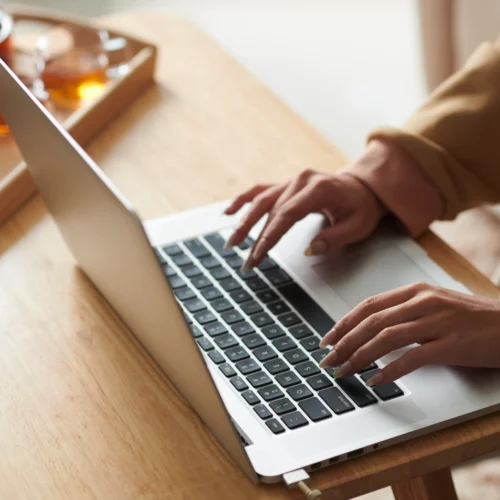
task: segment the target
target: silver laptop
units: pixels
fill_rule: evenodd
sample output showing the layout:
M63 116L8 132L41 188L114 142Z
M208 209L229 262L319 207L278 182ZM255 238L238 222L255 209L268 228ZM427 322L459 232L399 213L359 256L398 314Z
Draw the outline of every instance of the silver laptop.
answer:
M63 236L78 263L242 469L254 481L277 482L296 470L309 472L492 411L500 406L500 376L498 371L462 370L438 366L425 367L392 384L372 389L364 384L372 372L402 354L402 350L388 355L355 376L334 380L331 372L317 366L327 350L319 349L319 341L334 323L366 297L413 282L422 281L462 291L463 287L447 275L408 237L381 229L375 236L332 259L303 257L303 250L322 224L321 217L310 216L295 226L256 270L241 276L238 270L252 243L251 238L235 249L224 250L224 241L239 220L222 215L224 202L150 221L141 221L130 204L79 146L40 105L2 62L0 66L0 109Z

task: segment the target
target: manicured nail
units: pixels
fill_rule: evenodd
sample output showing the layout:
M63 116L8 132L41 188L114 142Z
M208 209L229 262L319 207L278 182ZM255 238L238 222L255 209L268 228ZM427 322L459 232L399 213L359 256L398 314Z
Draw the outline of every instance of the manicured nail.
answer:
M351 363L352 362L348 361L344 363L334 372L334 377L335 379L340 378L346 374L347 373L348 373L351 368Z
M316 240L318 241L313 241L307 249L306 248L305 255L307 256L320 255L326 253L328 246L326 242L322 240Z
M243 264L240 269L240 273L243 274L250 270L253 266L253 259L251 255L249 255L245 262Z
M370 387L372 387L381 383L383 378L383 375L379 372L378 372L366 382L366 385Z
M326 335L324 336L320 342L319 347L321 348L325 348L329 345L331 345L334 343L330 340L327 340L328 336L329 337L335 338L335 328L334 328Z
M257 244L251 255L252 255L254 261L259 261L261 257L263 257L266 244L266 240L262 239Z
M226 241L223 247L223 250L226 250L232 247L234 244L233 242L235 238L235 233L233 233Z
M336 351L333 348L321 361L319 365L321 369L322 368L326 368L325 367L334 365L335 362L338 356Z

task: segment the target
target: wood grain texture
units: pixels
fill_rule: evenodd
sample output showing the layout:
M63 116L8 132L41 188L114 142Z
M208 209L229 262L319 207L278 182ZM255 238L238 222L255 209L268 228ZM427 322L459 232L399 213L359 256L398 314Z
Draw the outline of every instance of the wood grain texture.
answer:
M393 493L396 500L457 500L457 496L452 478L449 469L444 469L399 483L392 486Z
M16 499L59 498L155 499L178 500L202 499L281 500L302 498L300 493L281 486L255 486L241 473L85 277L77 269L40 197L35 197L0 229L0 391L0 498ZM307 166L332 172L346 162L343 156L191 24L164 15L131 13L103 19L103 24L149 40L160 47L156 86L146 91L88 147L89 152L146 218L230 197L251 183L285 179ZM500 447L500 415L490 415L343 463L315 474L311 486L327 491L325 499L345 499L467 460ZM419 241L445 269L480 294L499 294L494 286L430 233Z

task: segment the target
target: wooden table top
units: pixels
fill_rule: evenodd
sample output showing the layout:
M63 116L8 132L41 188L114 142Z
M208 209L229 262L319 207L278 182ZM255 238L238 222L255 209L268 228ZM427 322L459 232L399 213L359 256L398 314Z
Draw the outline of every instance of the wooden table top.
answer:
M0 228L0 389L0 498L72 498L253 499L281 499L302 498L301 493L288 491L283 485L257 486L251 483L230 459L82 273L76 267L40 197L36 197ZM283 104L195 27L184 21L152 13L134 13L108 17L99 22L152 42L160 46L156 85L144 93L86 149L146 218L231 197L244 187L262 180L283 180L307 166L330 172L345 164L345 157ZM326 498L348 498L497 449L500 445L500 415L491 415L352 460L314 474L313 485L333 492ZM477 293L498 296L498 289L434 236L428 233L419 241L439 264Z

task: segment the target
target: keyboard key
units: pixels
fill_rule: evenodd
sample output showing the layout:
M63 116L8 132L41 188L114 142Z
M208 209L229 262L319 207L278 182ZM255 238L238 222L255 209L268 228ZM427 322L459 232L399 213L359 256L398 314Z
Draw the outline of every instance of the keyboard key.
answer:
M238 345L238 343L236 339L230 334L224 334L214 338L214 342L218 345L219 348L223 350L228 349L237 345Z
M272 359L277 358L277 353L269 346L262 346L264 347L257 348L253 350L253 354L260 362L264 362Z
M354 376L345 376L336 380L337 383L356 404L361 407L364 407L377 402L377 400L373 394Z
M164 274L168 277L174 276L176 273L175 269L169 265L164 265L163 268Z
M274 401L269 405L278 416L297 410L294 404L287 398L283 398L276 401Z
M275 385L269 385L269 386L262 388L258 390L258 393L261 397L266 402L281 398L284 396L283 392Z
M192 284L198 289L202 289L212 285L212 283L209 278L203 275L201 275L196 277L191 280Z
M291 280L290 276L282 269L272 269L274 270L265 271L264 274L269 281L275 286L283 285Z
M225 362L225 359L222 353L216 350L212 350L208 355L212 361L216 364L220 364Z
M280 287L279 290L283 295L314 329L323 337L333 327L335 323L330 317L300 286L295 283L290 283Z
M256 326L261 328L265 326L273 323L273 321L270 316L266 313L257 313L259 314L252 315L250 318L252 321Z
M316 363L315 363L311 361L307 361L309 362L302 363L296 366L295 368L296 370L302 377L307 378L311 376L313 376L320 373L321 372Z
M246 401L249 405L254 405L260 402L260 400L256 394L252 391L251 390L247 390L241 394Z
M179 245L175 244L174 244L163 247L162 249L167 255L172 257L173 256L178 255L183 253L183 252Z
M313 394L309 388L302 384L291 388L287 390L287 394L288 393L290 397L296 401L299 401L307 398L312 396Z
M398 385L394 382L390 382L390 383L378 385L372 388L376 395L381 399L385 401L402 396L404 393ZM361 377L365 383L367 381L379 370L376 369L369 372L365 372Z
M282 301L278 301L268 304L268 308L273 314L277 315L291 311L287 304Z
M210 256L210 252L207 248L199 239L195 238L195 239L188 240L183 242L184 244L194 256L200 259L204 257Z
M293 429L308 425L308 422L304 416L299 412L297 411L281 417L281 419L289 429Z
M214 322L216 323L211 323L205 326L204 328L208 335L212 337L226 333L227 333L227 329L226 328L223 324L219 322Z
M272 381L268 375L261 371L258 372L253 374L252 374L247 377L247 381L255 388L259 388L268 385L272 383Z
M226 363L219 366L220 371L228 378L232 377L236 375L236 373L232 367L232 366Z
M261 370L260 366L259 366L255 360L247 360L241 361L239 362L235 365L240 372L244 375L248 375L252 373L254 373Z
M253 245L254 241L253 238L250 237L246 237L242 243L240 243L238 247L242 250L245 250L249 248Z
M239 391L242 391L248 389L248 386L244 380L237 376L238 377L232 377L230 381L233 386Z
M197 340L199 346L205 351L210 351L210 350L214 349L214 347L210 341L205 337L202 337Z
M186 286L186 284L184 280L178 276L176 275L175 275L168 278L169 283L172 289L178 289L178 288Z
M313 336L302 340L300 343L304 349L310 352L314 351L319 349L320 338L316 336Z
M293 365L309 360L307 356L303 351L299 349L294 349L296 350L289 351L284 354L285 359L290 363Z
M238 304L251 300L251 298L250 294L246 291L242 289L238 289L240 290L236 290L231 293L230 292L230 297Z
M209 270L220 267L221 265L219 261L219 260L214 257L210 256L202 259L200 261L202 265L205 269Z
M278 325L274 324L262 328L262 333L270 340L272 340L281 337L285 335L285 332Z
M225 355L229 358L228 359L234 363L241 360L249 358L249 354L247 352L244 348L240 346L236 346L225 351Z
M312 353L311 355L319 365L321 361L330 351L330 350L326 348L324 349L318 350Z
M253 407L254 410L260 418L264 420L272 417L272 413L270 411L267 407L261 404Z
M293 349L295 349L297 346L294 342L290 337L282 337L273 341L273 346L280 352L284 352Z
M289 328L289 332L298 340L311 336L313 333L311 329L307 326L303 324L300 324Z
M188 301L184 303L184 305L189 312L193 313L206 309L205 303L199 299L194 299Z
M210 311L202 311L195 314L194 315L195 320L202 325L209 324L207 323L215 322L217 319L214 314Z
M201 293L204 298L209 301L215 300L222 297L222 295L220 291L214 287L210 287L202 290Z
M220 234L216 233L211 234L207 235L206 234L205 239L214 250L220 255L225 258L235 256L236 252L231 248L225 250L223 249L225 242L224 238Z
M228 270L222 267L218 268L217 268L210 270L210 273L213 278L218 281L225 280L228 278L230 278L231 274ZM224 285L221 284L225 290L229 291L235 289L234 287L230 289L228 288L224 288ZM238 283L238 287L240 286Z
M252 334L243 338L242 341L245 345L248 348L252 350L263 346L267 344L266 343L265 341L260 335L256 334Z
M197 266L193 265L184 266L181 270L184 275L189 279L202 275L202 272Z
M249 316L256 313L262 312L263 310L260 304L255 301L251 300L241 305L241 308L245 314L249 315Z
M297 324L301 323L301 321L299 317L293 312L288 312L278 316L278 320L286 327L290 327Z
M264 272L265 271L269 271L269 270L277 268L279 266L269 257L265 257L258 266L258 269Z
M175 294L177 298L181 301L183 301L191 299L195 297L196 297L196 295L190 288L186 287L182 287L175 290Z
M242 267L243 263L244 262L242 258L238 256L234 256L226 259L226 263L229 264L227 265L233 269L239 269Z
M246 281L252 279L257 278L257 274L253 270L249 270L242 274L240 270L237 270L236 272L239 277L243 280Z
M277 420L273 418L274 419L266 420L265 422L266 426L270 429L272 433L276 435L277 434L283 433L285 430L283 426Z
M339 389L334 387L319 392L319 395L331 409L335 414L339 415L346 412L354 410L354 406L350 402L341 392Z
M368 372L366 371L374 370L378 368L378 365L374 362L364 368L359 372L360 374L363 373Z
M235 323L237 323L243 320L244 319L240 312L239 312L235 310L231 310L225 312L221 314L222 319L228 324L231 325Z
M249 334L256 332L255 331L252 325L251 325L247 322L243 321L235 324L231 327L234 333L240 337L242 337Z
M241 287L238 281L232 278L228 278L230 279L225 279L220 282L221 287L228 292L235 290Z
M203 334L196 325L191 325L190 328L192 335L195 339L199 338L203 336Z
M191 259L186 254L182 253L183 254L176 255L172 257L172 261L179 267L183 267L185 266L192 265L193 263Z
M299 403L299 406L310 419L314 422L320 421L331 417L332 415L322 403L318 399L314 397L305 400Z
M266 283L260 278L257 277L246 282L247 286L253 291L256 292L260 290L267 289L268 287Z
M276 380L282 387L286 388L300 383L301 382L299 378L296 374L291 371L287 371L289 372L282 373L276 376Z
M257 293L257 296L261 302L266 303L268 303L279 299L278 295L273 291L269 289Z
M219 313L229 310L233 308L232 304L226 299L221 298L211 303L211 305L214 309L216 311Z
M323 374L321 374L309 378L306 380L307 382L311 387L312 388L317 391L333 386L333 384L327 376Z
M289 368L287 364L283 360L279 359L275 359L267 362L264 365L267 370L273 375L279 374L289 370Z

